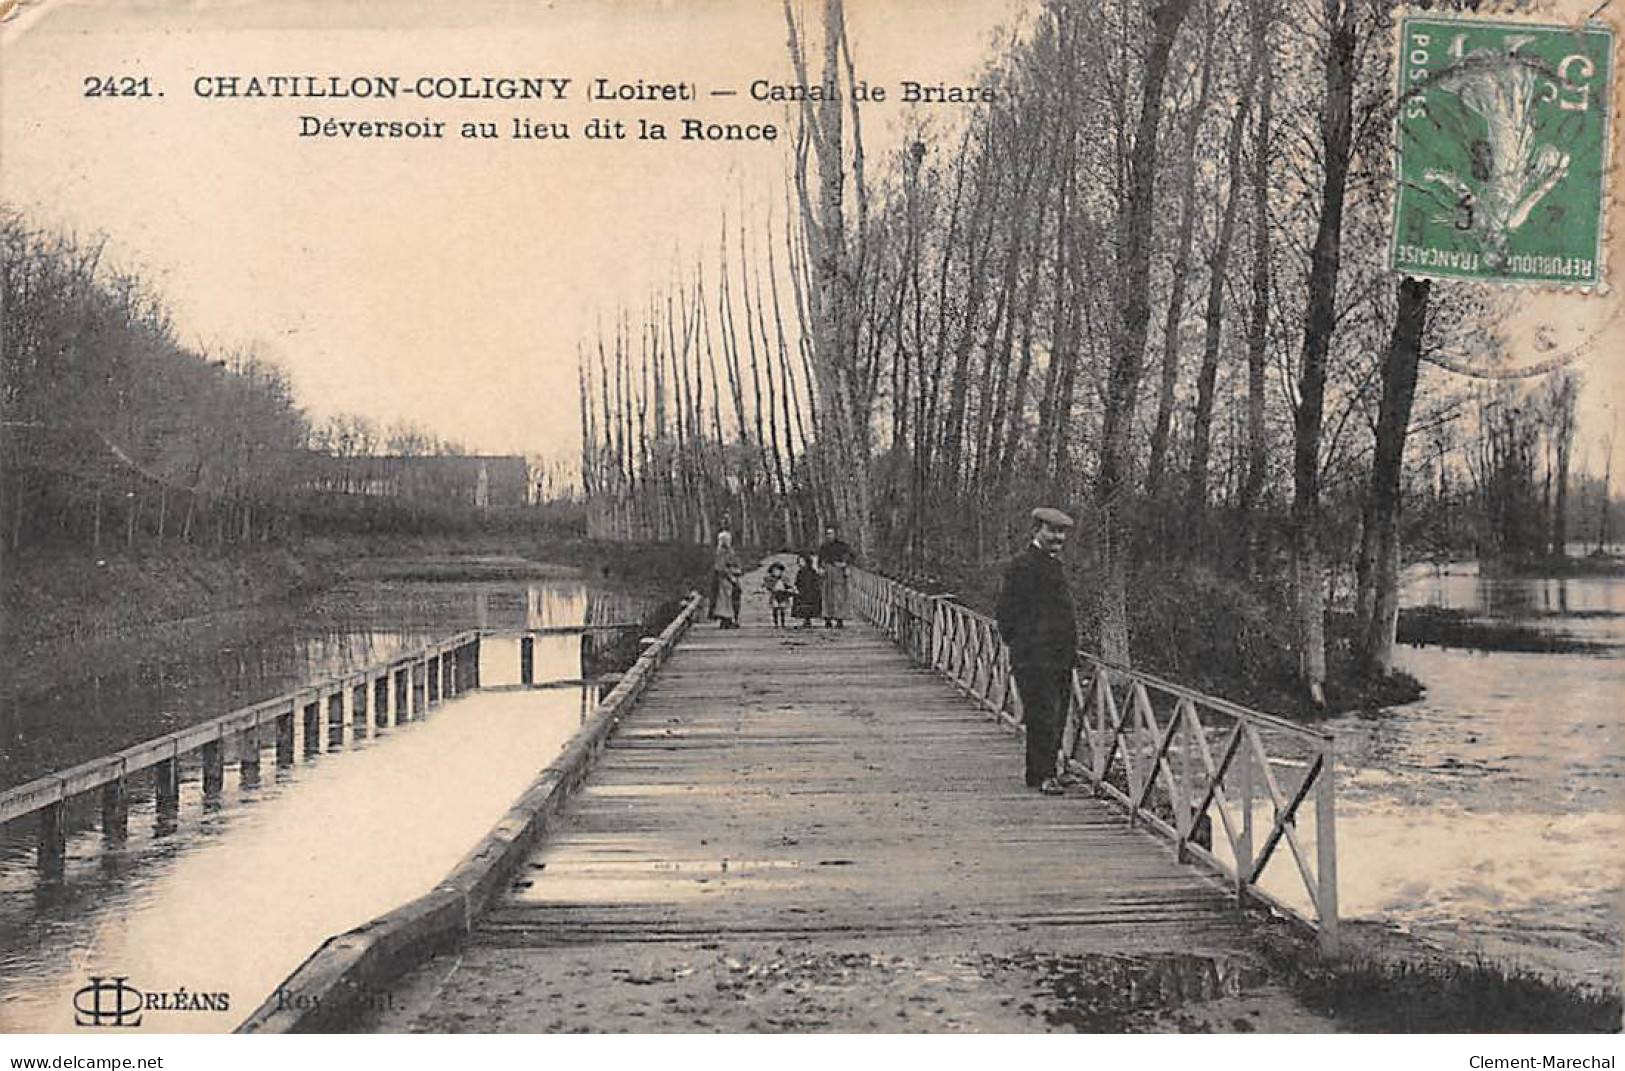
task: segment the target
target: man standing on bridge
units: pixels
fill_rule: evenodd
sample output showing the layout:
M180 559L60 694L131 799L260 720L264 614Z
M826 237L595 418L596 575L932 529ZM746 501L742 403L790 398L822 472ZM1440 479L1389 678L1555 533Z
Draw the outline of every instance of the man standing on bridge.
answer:
M1026 785L1049 795L1059 795L1065 790L1058 776L1058 754L1077 642L1074 607L1059 554L1075 521L1064 512L1047 506L1032 510L1033 533L1029 544L1013 558L1005 573L996 611L999 632L1009 649L1026 725Z

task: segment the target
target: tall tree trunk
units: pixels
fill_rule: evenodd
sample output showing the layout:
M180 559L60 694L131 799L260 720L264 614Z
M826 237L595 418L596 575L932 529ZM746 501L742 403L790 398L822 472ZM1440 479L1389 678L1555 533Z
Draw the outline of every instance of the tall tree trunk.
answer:
M1151 11L1151 35L1141 87L1141 107L1130 164L1130 178L1121 214L1122 252L1118 266L1117 297L1121 319L1117 328L1104 417L1100 463L1095 486L1097 513L1095 528L1104 575L1098 591L1097 609L1102 653L1108 660L1124 663L1129 659L1126 601L1128 526L1122 523L1132 451L1131 440L1150 312L1148 297L1151 228L1157 160L1156 142L1163 109L1162 91L1174 38L1192 0L1160 0Z
M1368 496L1366 541L1371 545L1372 594L1368 616L1362 621L1362 662L1369 672L1385 676L1391 669L1398 614L1398 580L1400 557L1401 482L1404 450L1412 411L1431 282L1407 278L1399 283L1396 319L1382 369L1383 389Z
M1308 284L1308 304L1298 386L1299 400L1295 417L1294 496L1291 520L1300 680L1312 704L1323 707L1326 664L1324 608L1325 593L1320 492L1320 459L1327 357L1334 328L1343 211L1351 141L1355 38L1353 22L1354 0L1323 0L1329 39L1325 70L1325 95L1321 117L1324 175L1321 207Z
M1039 410L1039 422L1036 439L1036 468L1039 475L1053 478L1056 443L1060 436L1057 431L1064 421L1058 402L1064 372L1076 359L1074 306L1086 298L1077 282L1080 277L1067 242L1067 236L1074 226L1072 194L1076 168L1076 150L1069 144L1058 184L1058 212L1054 251L1056 266L1050 330L1050 353Z
M1187 478L1187 516L1195 522L1206 512L1212 423L1216 380L1222 339L1224 290L1242 185L1242 137L1259 69L1266 58L1256 51L1250 59L1245 84L1232 116L1226 142L1227 186L1220 227L1210 261L1203 357L1198 379L1198 395L1193 421L1192 450Z
M1007 493L1024 423L1028 385L1033 361L1033 328L1038 300L1044 281L1042 271L1045 229L1050 201L1048 194L1059 161L1062 124L1058 117L1056 126L1048 140L1050 144L1039 185L1038 214L1031 233L1031 250L1020 316L1021 324L1020 358L1005 408L1003 428L993 427L992 434L1003 439L996 452L995 495L1000 501Z
M1156 418L1152 433L1146 479L1146 494L1151 497L1158 496L1166 466L1181 346L1181 324L1184 315L1185 295L1196 211L1197 148L1201 126L1210 100L1212 63L1216 16L1210 9L1205 20L1198 97L1187 120L1181 178L1180 215L1173 257L1169 298L1163 337L1164 346Z
M1265 421L1265 376L1269 326L1269 308L1271 288L1268 167L1270 154L1273 95L1273 63L1263 63L1253 149L1252 188L1252 234L1251 307L1247 331L1248 375L1247 416L1247 464L1240 505L1245 534L1243 544L1247 571L1255 571L1262 564L1258 512L1262 499L1268 463ZM1274 0L1256 0L1250 44L1256 54L1267 54Z
M1574 377L1566 373L1558 373L1561 377L1554 393L1554 405L1555 409L1553 435L1555 442L1557 461L1555 497L1552 524L1552 555L1567 556L1568 530L1567 518L1570 463L1575 426L1575 407L1577 383Z
M944 422L938 472L939 483L951 495L957 492L964 469L963 442L969 388L973 377L969 373L969 361L977 336L977 324L980 318L987 280L986 264L995 215L988 205L992 183L990 158L994 153L992 123L990 118L986 137L977 157L979 164L969 227L969 239L966 266L967 289L955 347L953 369L950 375L948 412Z
M846 169L843 157L843 100L835 99L820 104L803 101L802 120L817 159L818 192L816 214L809 196L803 192L803 220L813 262L812 310L817 386L840 479L831 481L839 523L864 559L870 555L873 543L870 505L869 396L867 381L858 366L857 296L855 264L861 264L864 216L864 191L859 188L858 253L850 249L843 204ZM825 0L823 10L823 84L839 84L842 78L841 57L846 35L843 0ZM784 12L789 32L789 49L798 80L809 84L795 17L788 0L784 1ZM852 160L856 186L862 183L862 140L854 128ZM806 191L805 156L798 159L798 185ZM851 73L848 69L846 93L852 93Z

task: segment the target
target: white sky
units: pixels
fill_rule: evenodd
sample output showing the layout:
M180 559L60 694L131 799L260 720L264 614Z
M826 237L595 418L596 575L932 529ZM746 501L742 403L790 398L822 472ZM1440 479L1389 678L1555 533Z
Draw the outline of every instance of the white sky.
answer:
M108 235L115 262L139 268L169 300L185 338L229 348L258 340L292 375L300 401L314 416L359 411L385 423L404 417L479 450L558 453L578 443L575 347L598 313L626 301L637 311L678 262L715 248L722 209L748 201L782 209L789 128L782 105L751 102L743 94L752 78L789 79L783 11L777 0L609 0L551 5L487 2L100 2L53 0L28 6L6 31L0 115L4 196L41 221ZM951 17L929 0L853 1L848 15L860 79L933 81L971 76L986 55L988 35L1015 0L955 4ZM565 76L577 79L566 102L199 100L191 86L199 74L342 74ZM594 143L580 139L586 119L638 115L779 123L778 144ZM444 119L452 136L440 141L343 141L296 137L300 114L347 118ZM595 77L697 81L699 90L735 88L741 97L693 103L607 104L582 100L585 82ZM572 122L570 142L462 141L454 133L462 120L498 120L505 134L517 115ZM164 99L86 99L86 75L149 75ZM888 105L866 115L866 133L876 154L907 109Z
M575 351L598 317L626 302L635 310L698 251L713 254L721 212L747 201L781 210L788 139L770 146L584 141L580 131L587 118L644 115L778 123L786 139L791 127L781 107L740 98L683 104L590 104L580 94L589 78L681 80L744 92L752 78L789 79L784 22L778 0L579 0L545 5L515 0L34 0L4 27L0 90L0 193L41 222L109 235L113 261L142 271L170 301L184 338L225 349L259 342L291 373L300 402L315 417L358 411L386 424L405 418L481 451L569 453L578 441ZM988 55L990 31L1025 6L1018 0L847 0L858 77L884 84L969 80ZM576 79L568 102L203 100L191 91L201 74L564 76ZM1529 299L1525 321L1546 347L1531 359L1576 348L1585 377L1577 457L1601 467L1598 442L1625 403L1625 336L1618 293L1605 297L1545 294ZM505 132L513 116L570 121L575 141L345 141L297 137L298 116L410 119L497 120ZM87 99L82 92L86 75L148 75L164 99ZM891 103L867 110L865 132L876 163L908 109ZM1616 470L1625 471L1625 433L1616 442ZM1624 271L1615 234L1614 276Z

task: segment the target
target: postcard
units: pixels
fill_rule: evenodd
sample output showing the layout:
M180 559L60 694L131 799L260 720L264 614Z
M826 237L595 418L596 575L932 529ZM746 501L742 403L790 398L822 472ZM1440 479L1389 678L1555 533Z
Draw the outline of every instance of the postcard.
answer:
M0 2L0 532L6 652L0 690L0 1033L95 1039L193 1033L566 1034L1618 1033L1625 957L1625 320L1621 301L1619 8L1574 0L1482 9L1326 0L570 0L138 0Z

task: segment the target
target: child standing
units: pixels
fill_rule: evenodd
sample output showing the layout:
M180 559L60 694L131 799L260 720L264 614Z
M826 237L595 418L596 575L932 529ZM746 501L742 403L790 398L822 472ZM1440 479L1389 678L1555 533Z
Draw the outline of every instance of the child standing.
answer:
M784 628L795 589L786 576L784 564L774 561L768 568L764 579L763 588L768 597L774 627L780 629Z

